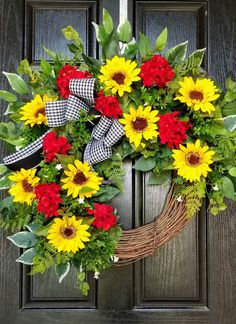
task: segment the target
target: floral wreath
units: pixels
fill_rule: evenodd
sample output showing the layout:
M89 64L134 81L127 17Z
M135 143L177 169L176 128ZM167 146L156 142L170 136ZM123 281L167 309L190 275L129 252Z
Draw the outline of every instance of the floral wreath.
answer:
M214 215L227 208L223 198L235 200L236 172L236 135L234 131L236 126L236 83L229 78L224 91L200 68L206 49L197 50L186 58L187 42L181 43L165 52L167 29L163 30L157 38L154 49L146 35L139 33L139 42L131 37L131 25L127 19L115 29L110 14L104 9L102 26L93 23L102 54L101 60L86 56L79 33L69 26L62 30L73 58L43 48L52 61L41 59L40 69L32 70L27 59L20 62L17 73L5 73L13 92L0 90L0 97L8 103L6 114L11 121L0 123L0 137L7 143L11 154L5 157L0 168L1 175L0 184L1 189L7 189L10 195L0 202L1 224L4 228L19 231L7 238L25 251L16 261L33 267L30 274L41 273L53 266L60 283L73 265L78 271L78 286L84 295L88 294L89 287L85 273L92 270L96 279L101 271L115 263L120 265L135 261L149 255L179 232L200 208L204 197L208 197L210 212ZM134 162L133 169L149 173L149 185L165 184L171 188L163 211L152 223L127 231L121 230L117 213L109 202L123 190L123 160L129 156Z

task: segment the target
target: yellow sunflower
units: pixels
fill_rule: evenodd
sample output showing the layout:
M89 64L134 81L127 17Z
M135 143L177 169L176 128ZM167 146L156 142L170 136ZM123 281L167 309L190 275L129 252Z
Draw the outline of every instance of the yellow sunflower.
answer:
M76 220L75 216L70 217L63 217L63 219L57 218L54 219L53 223L49 229L48 233L47 238L52 245L60 252L62 251L67 252L71 252L76 253L79 249L83 249L85 246L83 242L88 242L91 235L88 231L89 227L88 225L82 224L82 219Z
M35 176L36 170L37 169L31 170L26 170L22 168L21 169L21 170L15 172L9 176L9 179L15 182L15 184L9 189L9 193L14 197L13 201L22 203L26 202L28 205L32 205L32 203L35 197L34 190L35 186L39 183L40 178Z
M93 172L88 162L83 163L79 160L75 160L73 165L68 163L68 170L63 171L67 177L61 180L65 184L61 187L64 189L67 189L67 196L72 195L73 198L76 198L78 196L83 199L86 197L89 198L99 190L99 186L103 179L96 174L98 173Z
M207 175L212 169L208 166L213 163L212 157L215 153L214 151L210 151L208 146L201 147L200 140L196 140L195 144L187 143L187 147L180 145L178 150L173 150L174 166L174 168L178 170L178 174L187 180L191 182L196 181L200 181L201 176L207 177Z
M136 68L138 63L127 60L123 57L114 56L111 60L107 60L106 65L102 66L100 72L102 73L98 77L102 83L104 83L106 87L105 90L111 89L112 95L118 93L121 98L125 92L131 92L131 84L136 81L140 81L140 77L137 75L141 72L140 68Z
M124 127L125 133L131 144L133 144L137 149L140 145L145 148L145 142L142 140L150 140L157 137L159 133L157 130L157 122L159 119L158 114L158 110L151 111L151 107L149 106L145 107L139 106L137 110L130 108L130 113L124 113L122 119L119 119L120 123L125 125Z
M33 100L32 100L26 104L22 107L21 106L20 114L22 115L21 120L24 121L25 125L29 125L32 127L36 124L38 125L43 124L48 125L47 116L46 118L45 109L45 103L48 101L53 101L57 100L57 97L49 97L48 95L44 95L42 98L39 94L36 94Z
M176 96L175 100L178 100L183 103L186 103L188 107L192 107L196 111L201 111L209 114L215 110L214 106L211 102L215 100L220 96L217 92L218 90L214 84L214 82L206 78L202 79L197 79L195 83L192 77L184 77L184 81L178 83L182 86L179 90L179 95Z

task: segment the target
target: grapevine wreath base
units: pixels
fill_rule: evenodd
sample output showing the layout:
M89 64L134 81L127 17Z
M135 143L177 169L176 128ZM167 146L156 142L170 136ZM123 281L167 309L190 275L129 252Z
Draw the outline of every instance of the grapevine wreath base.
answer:
M150 223L131 230L123 231L118 243L118 246L116 251L116 255L119 259L115 265L119 266L129 264L144 258L153 254L156 250L176 236L187 224L190 220L186 218L186 208L184 202L178 202L173 194L173 186L167 196L164 208L160 215L156 217L154 221Z
M15 233L7 238L24 251L16 261L31 266L30 276L53 268L60 284L73 266L78 274L76 284L84 295L88 294L89 286L86 280L86 272L92 271L97 280L101 271L113 265L123 266L149 256L179 233L200 209L204 198L208 198L210 214L216 215L227 208L225 197L236 202L236 84L231 78L227 79L223 90L201 67L205 49L196 50L186 58L188 42L184 42L166 50L168 32L166 27L158 36L154 46L146 35L140 33L138 41L131 37L131 24L126 20L116 29L108 12L103 10L103 25L94 24L97 41L101 47L101 60L85 55L81 38L71 25L61 30L68 41L69 56L43 48L51 60L41 59L39 68L33 70L26 59L20 62L17 73L4 72L12 91L0 90L0 98L9 103L5 112L10 121L0 123L0 138L6 142L10 151L0 166L0 189L8 189L9 196L0 201L0 226ZM123 192L124 162L128 157L133 163L132 168L137 172L148 172L147 186L166 185L170 186L163 211L153 222L131 230L122 230L118 211L112 207L112 199Z

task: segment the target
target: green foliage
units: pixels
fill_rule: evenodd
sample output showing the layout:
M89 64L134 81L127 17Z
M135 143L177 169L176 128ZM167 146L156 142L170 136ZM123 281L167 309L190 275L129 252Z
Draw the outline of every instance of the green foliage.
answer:
M53 259L52 255L48 252L45 252L44 255L40 256L38 255L34 256L33 260L32 269L30 273L30 275L34 275L36 273L43 273L49 268L53 265Z
M139 35L139 41L138 46L139 52L141 56L142 59L144 60L149 57L152 53L152 47L150 39L147 36L140 32Z
M131 25L130 23L126 18L123 23L122 23L118 26L117 33L119 41L123 42L124 43L128 43L130 39L131 35Z
M17 72L20 74L25 75L29 75L29 77L32 73L32 68L31 70L30 65L27 59L25 59L21 61L18 67Z
M122 159L119 153L112 154L112 158L99 163L94 166L95 170L102 176L106 178L112 182L122 193L123 189L123 181L125 172L123 168L123 164Z
M168 51L165 55L166 58L171 65L175 65L180 63L184 61L186 54L188 45L188 41L185 42L180 44L179 44L169 50Z
M183 68L186 70L191 70L195 68L200 68L201 65L203 60L206 49L207 48L205 48L194 51L194 52L185 60L183 64Z
M4 72L3 73L7 78L9 83L13 90L19 94L24 95L28 94L29 93L29 89L27 85L23 79L18 75L14 73L10 73Z
M9 102L13 102L17 101L17 97L15 95L8 91L2 90L0 90L0 98L1 98L6 101Z
M168 31L167 26L158 36L156 40L156 49L157 51L161 51L164 50L164 49L166 45L168 35Z
M33 261L36 256L36 254L37 254L35 249L34 248L30 248L23 252L23 254L15 261L21 263L28 265L32 265L33 263Z
M155 157L151 157L147 158L141 157L136 162L133 167L134 169L145 172L145 171L149 171L155 168L156 164L156 159Z
M49 164L42 162L41 161L40 168L40 169L37 175L40 177L41 181L41 183L44 183L57 182L57 179L60 174L60 172L56 167L56 163Z
M7 123L1 122L0 125L0 138L6 142L11 144L15 146L20 146L22 145L24 141L23 137L20 137L19 135L19 131L16 127L16 126L13 122L9 122Z
M109 201L115 197L116 195L120 193L120 190L111 186L112 185L106 185L102 186L101 186L98 192L94 195L94 199L100 203Z
M202 204L202 200L205 196L206 184L205 180L200 182L194 182L194 183L187 186L181 190L180 195L181 193L181 198L185 201L186 209L186 217L189 218L193 217L200 209L200 208Z
M20 232L13 234L15 235L9 236L7 237L12 243L18 247L23 248L28 248L32 247L36 244L37 240L37 236L33 233L28 231L22 231Z

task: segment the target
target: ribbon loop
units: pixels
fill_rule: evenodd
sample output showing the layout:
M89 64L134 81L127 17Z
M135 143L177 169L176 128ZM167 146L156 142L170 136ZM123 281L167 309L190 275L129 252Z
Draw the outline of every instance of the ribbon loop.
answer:
M95 102L94 100L95 86L96 79L94 78L85 78L81 79L71 79L69 85L70 92L75 95L83 99L86 104L90 106L94 106Z
M110 128L113 122L113 119L102 116L99 122L94 128L92 133L92 137L97 140L101 139L107 132Z
M90 107L80 99L75 96L71 95L68 97L66 110L65 115L65 119L68 121L78 120L80 116L81 110L82 110L88 113L90 109Z
M66 108L66 104L67 102L63 100L58 100L60 101L52 101L46 102L45 106L45 110L48 121L48 126L51 127L58 127L62 126L66 124L65 112Z

